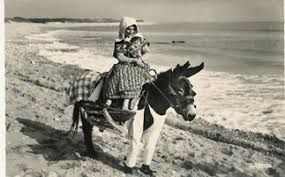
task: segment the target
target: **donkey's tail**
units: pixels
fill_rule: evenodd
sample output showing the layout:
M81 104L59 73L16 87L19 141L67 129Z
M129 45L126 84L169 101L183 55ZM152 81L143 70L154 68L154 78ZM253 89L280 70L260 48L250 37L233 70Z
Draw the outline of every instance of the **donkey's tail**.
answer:
M73 120L71 127L69 131L70 133L72 132L76 132L78 131L79 117L80 111L79 113L79 108L80 102L76 102L74 105L73 111L72 122Z

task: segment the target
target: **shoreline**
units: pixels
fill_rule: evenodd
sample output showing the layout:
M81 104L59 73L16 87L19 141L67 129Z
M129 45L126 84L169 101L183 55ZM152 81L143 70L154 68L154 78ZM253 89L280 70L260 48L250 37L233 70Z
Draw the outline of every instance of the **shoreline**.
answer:
M54 173L64 176L88 174L96 173L100 176L123 176L117 165L125 156L128 144L127 140L105 132L101 135L104 139L97 134L94 138L96 142L96 148L100 153L101 159L97 160L83 157L84 147L82 134L77 135L73 140L67 140L64 135L71 124L72 107L64 107L65 95L61 90L64 83L80 73L82 69L75 65L59 64L38 55L41 46L50 43L46 41L36 41L23 38L24 34L23 27L18 33L10 29L12 34L6 34L8 41L6 41L6 109L7 165L7 176L14 176L18 174ZM157 154L153 163L154 168L158 170L159 175L177 176L181 175L204 176L218 175L224 172L234 177L249 174L269 176L268 168L275 173L283 174L282 159L284 163L284 155L272 155L274 150L285 155L284 141L277 140L274 136L243 132L235 134L236 130L229 130L216 125L209 124L198 118L187 127L187 132L165 125L161 139L157 147ZM242 139L255 145L246 144L244 146L228 141L220 141L228 139L232 141ZM26 34L41 32L36 25L35 28L28 27ZM261 139L265 142L254 142ZM226 157L229 161L222 160ZM262 167L257 164L264 164Z

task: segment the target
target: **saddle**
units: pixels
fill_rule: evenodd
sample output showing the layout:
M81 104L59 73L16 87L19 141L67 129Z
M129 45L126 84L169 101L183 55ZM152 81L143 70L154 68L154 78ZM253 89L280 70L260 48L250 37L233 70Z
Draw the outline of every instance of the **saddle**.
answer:
M87 101L81 101L80 104L80 110L83 117L92 125L95 125L100 128L98 129L103 132L106 129L118 130L121 133L127 133L127 131L123 126L127 121L133 118L136 112L135 111L127 110L122 110L121 108L117 107L109 107L105 105L102 101L102 93L101 93L104 82L104 78L101 78L98 82Z
M116 108L108 107L106 107L95 102L89 101L83 101L85 102L81 102L80 111L82 116L92 125L96 125L102 133L105 129L110 129L119 131L121 133L127 134L127 130L123 127L125 123L129 120L133 118L136 113L135 111L124 110Z

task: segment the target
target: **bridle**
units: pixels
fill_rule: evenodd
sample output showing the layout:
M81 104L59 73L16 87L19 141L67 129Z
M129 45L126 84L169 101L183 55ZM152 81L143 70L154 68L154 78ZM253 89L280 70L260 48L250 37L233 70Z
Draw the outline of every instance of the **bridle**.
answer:
M179 95L178 91L176 91L173 87L171 83L169 83L168 87L170 94L168 95L174 99L171 100L175 100L176 104L170 104L173 108L177 109L178 108L181 110L184 104L185 105L187 103L192 102L193 104L194 100L194 99L192 95L183 96L183 100L182 101L177 98L178 94ZM170 98L169 100L171 101Z
M176 98L179 93L174 89L171 83L168 84L168 88L170 91L169 97L170 95L173 99L174 99L176 103L172 103L174 102L170 100L172 99L168 99L170 98L164 93L163 92L153 81L154 80L150 80L150 84L158 91L169 104L169 105L175 109L180 109L180 110L182 109L182 105L186 104L187 103L192 102L194 101L193 96L189 95L184 97L185 98L182 102L178 101L178 99ZM152 76L151 76L148 72L149 76L154 77ZM155 73L157 72L154 69ZM148 93L147 94L148 96Z

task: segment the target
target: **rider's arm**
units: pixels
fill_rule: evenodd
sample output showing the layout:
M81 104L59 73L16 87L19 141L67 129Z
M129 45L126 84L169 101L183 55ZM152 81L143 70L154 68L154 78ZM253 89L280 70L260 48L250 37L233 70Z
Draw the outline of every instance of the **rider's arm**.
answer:
M129 57L125 56L123 50L122 52L121 46L122 44L116 42L115 45L114 49L113 56L119 60L119 62L123 63L127 63L134 62L134 59Z
M132 62L133 59L125 56L123 53L117 53L114 57L118 59L120 63L121 62L124 63L128 63Z

